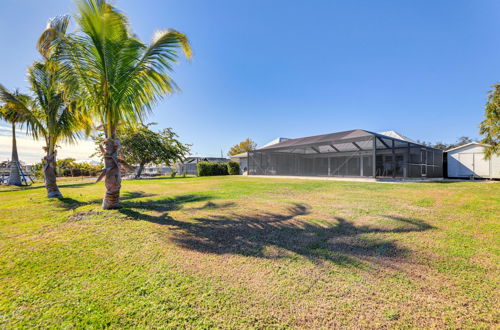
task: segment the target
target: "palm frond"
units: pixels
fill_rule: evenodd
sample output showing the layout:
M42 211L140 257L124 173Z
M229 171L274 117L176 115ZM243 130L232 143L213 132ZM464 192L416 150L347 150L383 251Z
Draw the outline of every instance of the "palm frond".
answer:
M9 122L13 123L25 121L27 117L27 113L31 110L28 109L29 97L28 95L22 94L17 91L12 93L6 89L3 85L0 84L0 104L2 104L1 110L1 114L2 118Z
M57 40L61 39L65 34L70 21L70 17L66 15L64 16L58 16L51 19L49 21L46 28L41 35L37 43L37 49L45 58L49 57L53 49L57 44Z
M44 135L45 139L54 145L61 140L70 142L74 142L76 138L80 137L82 132L89 133L90 121L87 111L83 111L78 107L77 96L70 94L65 90L65 86L60 78L58 63L47 60L43 62L36 62L28 69L28 80L35 95L34 105L35 112L40 124L44 129L39 131Z
M104 0L79 0L77 4L78 13L75 18L80 30L64 38L61 54L60 76L69 89L74 90L82 101L81 107L93 112L94 117L102 121L107 136L115 132L120 123L130 124L143 121L155 103L162 97L179 89L169 75L181 52L189 59L192 53L186 35L174 30L158 31L150 45L145 45L130 31L129 23L125 15Z
M4 86L0 84L0 102L2 105L0 108L0 116L9 122L14 123L21 124L21 126L26 125L27 130L34 138L38 139L40 134L44 135L45 131L43 126L39 120L37 112L34 107L36 106L34 100L28 95L19 93L18 90L12 93L7 90Z

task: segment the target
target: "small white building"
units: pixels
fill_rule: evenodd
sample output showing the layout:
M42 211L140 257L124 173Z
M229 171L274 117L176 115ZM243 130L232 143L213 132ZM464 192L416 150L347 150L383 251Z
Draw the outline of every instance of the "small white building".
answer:
M500 156L492 156L490 160L486 160L484 157L484 152L486 145L474 142L451 149L447 151L447 163L448 177L453 178L473 178L496 179L500 179Z
M239 163L240 167L240 175L245 173L248 169L248 153L246 152L244 153L242 153L235 155L230 156L230 160L235 162Z

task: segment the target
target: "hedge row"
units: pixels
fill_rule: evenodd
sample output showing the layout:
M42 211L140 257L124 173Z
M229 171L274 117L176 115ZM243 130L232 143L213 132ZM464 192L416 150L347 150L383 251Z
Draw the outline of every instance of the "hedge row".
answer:
M202 162L197 163L197 176L207 176L230 175L239 175L239 163L230 161L231 162L224 163Z

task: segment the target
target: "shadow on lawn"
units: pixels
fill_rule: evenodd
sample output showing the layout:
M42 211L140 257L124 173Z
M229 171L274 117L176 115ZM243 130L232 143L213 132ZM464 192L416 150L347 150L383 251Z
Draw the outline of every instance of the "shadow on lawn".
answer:
M389 229L364 225L356 226L353 222L337 217L321 225L314 222L299 218L310 213L310 208L304 204L292 204L283 213L272 212L241 214L212 215L194 218L190 221L180 221L169 216L168 212L180 209L184 203L204 201L210 198L206 196L192 195L185 195L163 200L136 202L124 202L120 212L133 219L148 221L170 227L172 236L168 238L183 248L214 254L234 254L266 258L287 258L293 253L306 257L313 261L327 260L347 266L362 267L361 259L375 257L393 258L404 257L408 251L382 236L375 238L364 234L404 233L425 231L434 228L421 220L398 217L384 217L394 222L395 228ZM191 210L217 210L235 205L232 203L223 203L217 204L209 201L203 206ZM142 211L157 211L160 215L150 215Z
M94 200L86 202L81 201L74 199L70 197L64 197L62 198L52 200L56 203L57 203L57 207L61 208L65 210L74 210L80 207L85 205L97 203L97 200Z
M151 177L145 177L137 178L127 179L127 181L150 181L171 180L181 180L198 178L195 176L190 176L182 177L182 175L173 177L169 176Z
M126 191L120 195L120 201L129 200L138 198L151 197L157 196L157 194L146 193L142 191Z
M256 215L242 215L234 214L227 216L214 216L199 218L195 218L195 222L182 222L169 218L166 223L182 230L174 235L173 241L182 247L208 253L225 254L237 254L249 256L279 258L289 256L289 252L301 255L313 260L328 260L340 264L355 266L360 266L359 258L372 257L402 257L408 254L406 250L397 246L394 242L381 238L368 237L363 234L380 233L403 233L427 230L433 228L422 221L403 218L391 218L402 226L392 229L386 229L368 226L357 226L353 223L339 217L335 218L337 225L333 221L331 226L324 226L305 220L294 218L309 214L309 208L301 203L289 207L285 213L267 213ZM271 246L279 249L267 250Z
M151 217L145 214L133 211L133 209L142 209L152 211L170 211L180 209L183 203L202 201L209 199L207 196L195 195L184 195L151 200L135 200L133 199L158 196L155 194L150 194L140 191L136 192L125 192L120 197L120 206L119 212L127 215L138 220L152 221ZM96 206L102 204L102 198L85 201L80 201L67 196L53 201L60 201L57 206L66 210L73 210L85 205L96 204Z
M57 202L58 201L60 202L56 205L60 208L67 210L74 210L82 206L87 205L93 204L100 205L102 202L102 198L97 198L92 200L86 201L80 201L70 197L63 197L53 201ZM120 200L123 205L123 201L139 198L150 197L158 196L156 194L152 194L139 191L134 192L126 191L120 196Z
M139 220L148 221L160 224L166 224L164 219L168 218L168 212L181 209L183 204L187 203L205 201L210 199L209 196L189 194L190 195L183 195L158 199L142 201L122 200L121 207L118 211L132 219ZM138 210L162 212L164 213L160 216L151 215L140 212Z
M31 190L44 189L46 188L44 184L40 184L42 185L32 186L17 186L14 188L4 189L0 190L0 193L5 192L23 191L27 190ZM93 181L89 182L83 182L79 183L63 184L65 183L58 184L59 189L60 188L77 188L89 185L93 185L96 182Z

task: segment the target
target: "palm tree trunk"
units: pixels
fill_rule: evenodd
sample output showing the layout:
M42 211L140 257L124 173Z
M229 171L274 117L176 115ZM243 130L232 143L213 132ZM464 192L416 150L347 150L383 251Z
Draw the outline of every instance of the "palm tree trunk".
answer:
M136 179L139 179L140 178L144 168L145 163L140 163L139 167L135 176Z
M120 164L118 160L118 155L120 148L120 140L115 138L109 138L104 141L104 154L105 176L105 182L106 192L103 200L102 207L104 209L114 209L119 207L119 201L121 185L121 181Z
M20 164L19 163L18 153L17 150L16 133L15 129L16 131L15 123L12 123L12 154L10 167L10 171L8 183L10 185L18 185L18 186L22 184L21 179L19 168Z
M47 147L47 154L43 160L43 164L45 183L47 191L47 197L50 198L63 198L63 197L57 185L56 180L56 152L54 147L49 144Z

